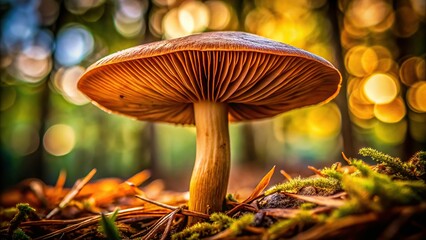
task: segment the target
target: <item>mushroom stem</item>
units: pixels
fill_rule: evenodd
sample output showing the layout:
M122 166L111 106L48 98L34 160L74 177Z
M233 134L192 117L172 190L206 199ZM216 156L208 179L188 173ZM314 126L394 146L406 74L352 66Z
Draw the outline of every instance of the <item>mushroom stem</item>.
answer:
M196 153L196 159L190 183L190 191L189 210L205 213L221 212L227 189L230 169L230 146L228 126L228 113L227 104L207 101L194 103L194 108L195 122L197 134ZM189 218L188 226L201 220L196 218Z

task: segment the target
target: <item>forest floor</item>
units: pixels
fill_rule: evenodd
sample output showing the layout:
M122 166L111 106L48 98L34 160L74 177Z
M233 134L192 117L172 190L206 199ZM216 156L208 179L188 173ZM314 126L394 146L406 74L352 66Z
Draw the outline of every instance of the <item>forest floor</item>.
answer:
M140 187L150 176L149 171L145 170L124 181L112 178L90 181L97 170L92 170L87 176L76 181L72 188L64 188L65 173L61 173L55 186L49 186L37 179L29 179L10 189L0 195L0 239L198 239L357 239L364 237L371 239L426 239L426 151L419 152L409 159L401 160L369 148L364 148L359 151L360 156L376 161L376 165L370 165L358 158L348 158L342 153L344 161L322 169L309 168L315 174L305 178L289 176L284 170L279 171L286 180L270 188L270 180L275 173L275 167L270 170L259 182L250 195L243 198L230 194L226 198L225 210L221 213L205 214L190 211L186 208L188 193L164 191L155 180L144 187ZM202 221L190 227L185 227L188 216L198 217Z

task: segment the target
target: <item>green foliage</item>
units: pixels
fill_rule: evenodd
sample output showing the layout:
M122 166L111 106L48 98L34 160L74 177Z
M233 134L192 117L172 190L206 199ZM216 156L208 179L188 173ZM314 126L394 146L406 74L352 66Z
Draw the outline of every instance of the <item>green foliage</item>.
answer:
M270 226L267 232L268 239L275 239L279 237L283 234L290 231L296 227L301 228L310 225L319 221L319 218L316 218L310 211L306 210L301 210L297 215L292 218L280 220Z
M405 162L401 161L399 158L393 157L381 152L371 148L363 148L359 150L359 154L363 156L372 158L372 159L380 164L378 170L387 171L383 173L400 178L409 180L413 180L417 179L425 174L426 162L425 157L426 153L422 151L413 156L409 161Z
M320 171L322 175L338 180L341 180L343 175L343 173L339 172L339 169L341 165L340 163L335 163L330 167L326 167L324 168Z
M426 186L424 182L420 180L401 180L407 178L407 165L399 160L371 149L364 149L362 154L370 154L381 163L392 160L397 161L392 163L392 175L387 175L378 169L381 168L372 167L361 160L355 159L350 159L350 164L356 168L357 172L350 174L343 174L341 183L342 189L349 195L349 200L342 206L335 210L332 214L332 218L338 218L353 214L371 211L382 212L393 206L397 206L415 204L422 202L426 195ZM395 179L394 176L401 176ZM402 175L400 171L405 172Z
M210 221L212 221L217 227L221 229L227 228L236 220L223 213L217 212L219 213L213 213L210 217Z
M417 203L422 200L418 193L426 191L426 185L419 183L415 183L418 181L405 181L397 179L393 180L390 176L374 171L367 164L360 160L354 160L350 163L360 171L361 175L360 177L348 175L343 178L342 185L344 190L352 197L358 197L363 195L364 201L369 201L373 204L376 204L382 208L385 208L391 205L400 204L404 205Z
M232 194L227 194L226 199L227 200L233 202L238 202L234 195Z
M425 152L418 152L411 158L405 162L382 153L376 150L368 148L360 149L360 154L364 156L369 156L379 163L375 166L370 166L363 161L358 159L347 159L354 171L348 172L341 171L339 164L335 164L330 167L323 168L320 172L321 178L307 178L305 179L297 178L269 189L265 194L266 195L279 191L297 193L303 186L311 186L330 192L344 191L347 195L346 199L341 206L337 207L329 214L310 214L309 209L313 206L305 205L300 206L300 213L294 217L277 221L267 229L267 239L273 239L288 236L297 231L300 232L306 225L327 222L332 222L344 217L354 215L373 212L384 212L394 207L399 206L415 205L424 202L426 198L426 185L424 181L426 165Z
M219 232L220 230L213 223L203 222L199 222L190 227L186 228L180 232L176 233L172 235L172 240L191 239L198 239L202 237L213 235Z
M17 228L13 233L12 236L12 240L27 240L31 239L28 235L27 236L21 228Z
M329 177L322 177L302 178L298 177L291 180L285 183L279 184L265 191L265 195L269 195L276 192L280 192L297 193L302 187L310 186L314 187L319 191L320 195L329 195L341 190L340 182L337 179Z
M249 214L245 214L238 219L234 221L233 222L230 226L229 229L231 232L230 236L235 236L241 233L243 230L245 228L252 224L254 221L254 214L248 213Z
M214 235L226 229L230 231L230 235L234 236L239 234L244 228L253 223L254 219L254 215L250 213L242 216L238 219L232 218L223 213L213 213L210 217L210 222L205 222L197 223L192 226L187 228L180 232L172 235L172 240L191 239L198 239Z
M109 218L106 215L102 213L101 215L100 226L98 229L98 231L102 233L107 239L112 240L117 240L121 239L119 231L115 223L115 221L118 215L118 209L116 209Z
M32 219L36 219L38 220L39 218L36 213L35 209L31 207L30 206L28 203L20 203L16 205L16 207L18 211L15 215L13 219L10 221L10 225L8 231L9 235L10 235L15 232L15 231L21 223L22 222L29 218Z
M345 204L334 210L331 214L328 220L328 221L332 221L333 220L354 214L362 213L364 210L364 208L360 205L362 204L358 201L359 200L354 198L346 201Z

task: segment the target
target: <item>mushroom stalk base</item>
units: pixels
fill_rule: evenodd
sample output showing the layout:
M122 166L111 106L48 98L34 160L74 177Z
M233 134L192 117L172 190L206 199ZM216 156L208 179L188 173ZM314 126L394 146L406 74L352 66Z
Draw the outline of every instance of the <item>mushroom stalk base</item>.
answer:
M220 103L203 101L203 102L194 103L194 108L195 122L197 134L196 147L196 159L190 183L190 191L189 210L205 213L211 213L221 211L227 190L230 168L230 146L228 126L228 112L226 103ZM201 220L191 216L187 225L192 225Z

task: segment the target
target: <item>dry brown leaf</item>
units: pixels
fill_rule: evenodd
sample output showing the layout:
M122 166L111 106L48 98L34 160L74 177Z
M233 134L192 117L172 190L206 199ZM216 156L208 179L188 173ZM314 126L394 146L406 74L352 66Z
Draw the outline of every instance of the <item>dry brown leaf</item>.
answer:
M246 203L250 202L259 196L266 187L268 186L271 179L273 175L275 170L275 166L273 166L271 170L263 177L254 190L250 196L245 200L241 203Z

